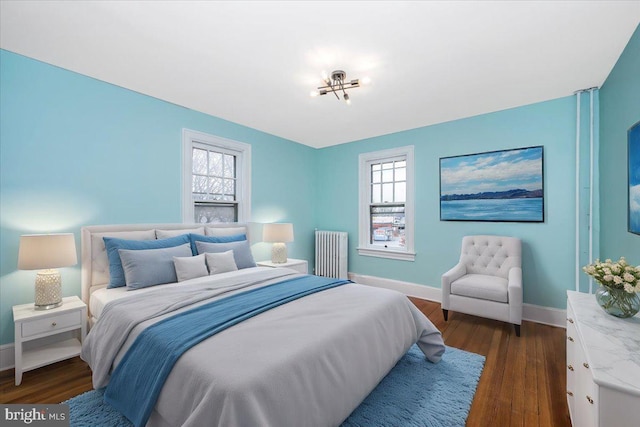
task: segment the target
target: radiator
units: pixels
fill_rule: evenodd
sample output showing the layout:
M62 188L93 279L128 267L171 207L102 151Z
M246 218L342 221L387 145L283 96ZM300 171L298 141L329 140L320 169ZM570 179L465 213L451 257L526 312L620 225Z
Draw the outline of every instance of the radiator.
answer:
M348 278L348 232L323 231L315 230L315 275L345 279Z

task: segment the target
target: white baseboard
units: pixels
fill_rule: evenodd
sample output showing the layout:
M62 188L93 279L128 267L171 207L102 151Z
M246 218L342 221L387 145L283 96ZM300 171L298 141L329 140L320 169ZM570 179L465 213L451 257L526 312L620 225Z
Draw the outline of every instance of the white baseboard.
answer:
M353 273L349 273L349 279L357 283L372 286L395 290L406 295L440 303L441 301L441 289L436 287L418 284L373 276L363 275ZM525 320L557 327L566 328L566 310L529 304L524 303L523 306L523 320Z
M441 302L441 289L436 287L418 284L373 276L363 275L353 273L349 273L349 279L361 284L395 290L409 296L436 302ZM529 304L523 304L523 320L565 328L566 326L566 310ZM14 367L15 360L14 343L0 345L0 371L11 369Z
M10 343L8 344L0 345L0 371L2 371L14 368L15 364L15 356L14 343Z
M556 327L566 328L566 311L567 310L524 303L523 306L523 320L526 320L542 324L544 324Z
M363 275L353 273L349 273L349 279L357 283L394 290L402 293L406 295L436 302L441 302L441 290L432 286L420 285L414 283L401 281L373 276Z

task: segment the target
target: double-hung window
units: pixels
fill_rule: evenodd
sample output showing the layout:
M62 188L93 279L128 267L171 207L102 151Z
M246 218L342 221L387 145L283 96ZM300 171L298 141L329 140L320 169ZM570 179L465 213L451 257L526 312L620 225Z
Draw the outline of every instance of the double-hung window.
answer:
M413 261L415 257L414 244L414 165L413 145L387 150L361 154L359 158L359 183L360 193L359 244L358 251L360 255L372 256Z
M183 222L187 223L238 222L247 222L250 218L250 182L251 148L249 144L242 143L195 131L183 129Z

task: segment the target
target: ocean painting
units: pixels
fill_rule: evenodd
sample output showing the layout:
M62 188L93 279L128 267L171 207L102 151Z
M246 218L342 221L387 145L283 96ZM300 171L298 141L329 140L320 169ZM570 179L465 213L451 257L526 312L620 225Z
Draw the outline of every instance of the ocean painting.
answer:
M640 121L629 129L628 136L628 160L629 164L628 177L629 186L628 201L628 228L631 233L640 234Z
M524 148L442 158L440 160L440 219L446 221L489 221L512 222L544 222L543 159L543 146Z

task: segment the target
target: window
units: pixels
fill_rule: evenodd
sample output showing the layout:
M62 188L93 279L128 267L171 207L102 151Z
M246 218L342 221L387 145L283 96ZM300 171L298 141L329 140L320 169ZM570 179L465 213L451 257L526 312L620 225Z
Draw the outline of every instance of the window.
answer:
M414 261L415 257L413 231L413 164L413 146L407 146L383 151L361 154L359 158L360 194L359 254L363 255Z
M183 222L187 223L236 222L248 222L250 218L250 184L251 146L247 144L229 140L199 132L183 129Z

